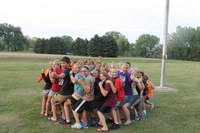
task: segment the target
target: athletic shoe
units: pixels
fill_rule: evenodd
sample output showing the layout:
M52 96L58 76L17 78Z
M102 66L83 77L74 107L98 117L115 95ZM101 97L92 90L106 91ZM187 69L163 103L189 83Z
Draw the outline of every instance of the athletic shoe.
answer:
M154 110L154 106L153 104L150 108L150 110Z
M71 121L69 122L65 121L67 120L62 120L64 121L59 122L60 124L65 125L71 125Z
M86 128L87 129L88 128L88 124L83 124L85 123L81 122L81 126L82 128Z
M114 129L118 129L120 127L119 124L113 123L113 124L109 129L113 130Z
M73 125L71 125L71 128L80 129L82 128L81 124L76 123Z

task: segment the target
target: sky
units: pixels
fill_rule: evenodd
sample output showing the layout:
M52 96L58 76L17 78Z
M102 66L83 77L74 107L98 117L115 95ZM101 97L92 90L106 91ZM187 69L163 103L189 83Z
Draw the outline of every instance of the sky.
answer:
M145 33L155 35L160 38L162 44L164 29L165 7L166 0L0 0L1 5L0 10L0 23L6 23L21 27L23 34L32 37L47 38L66 35L71 36L74 40L78 37L85 39L85 38L90 39L96 34L101 36L110 31L116 31L126 36L130 43L135 43L139 36ZM176 27L180 25L180 26L184 27L186 26L195 28L200 25L200 0L170 0L169 11L168 33L170 34L176 31Z

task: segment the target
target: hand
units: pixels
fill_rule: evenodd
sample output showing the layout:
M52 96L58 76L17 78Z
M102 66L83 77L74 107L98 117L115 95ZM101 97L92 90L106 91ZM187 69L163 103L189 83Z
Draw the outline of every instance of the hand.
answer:
M113 82L110 80L106 80L106 84L107 83L111 84Z
M114 63L112 62L110 66L112 68L114 68Z
M101 82L103 81L99 82L99 86L102 86L103 82Z
M82 84L83 83L82 79L78 79L78 83Z
M69 75L73 75L73 71L71 70L69 73Z

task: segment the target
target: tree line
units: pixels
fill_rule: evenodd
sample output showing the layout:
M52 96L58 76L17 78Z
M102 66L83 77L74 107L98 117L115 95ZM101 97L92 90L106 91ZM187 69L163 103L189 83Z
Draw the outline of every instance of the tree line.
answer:
M116 31L106 32L103 36L95 35L90 40L77 37L74 41L72 37L65 35L58 37L52 37L48 39L42 38L35 38L37 37L32 38L28 36L23 35L20 27L16 27L10 24L2 23L0 26L0 51L6 50L9 51L19 51L30 50L36 53L55 54L68 54L88 56L97 56L108 57L127 56L142 57L151 58L161 58L162 50L162 44L160 44L160 38L154 35L150 34L143 34L139 36L135 43L130 43L126 37L119 32ZM190 60L196 61L200 61L200 28L185 27L177 26L176 32L169 34L167 50L168 59Z

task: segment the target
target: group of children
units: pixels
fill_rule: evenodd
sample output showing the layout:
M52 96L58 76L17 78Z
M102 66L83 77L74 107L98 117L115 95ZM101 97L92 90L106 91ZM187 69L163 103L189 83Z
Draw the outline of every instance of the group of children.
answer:
M75 61L71 62L69 58L65 56L61 60L55 59L57 60L50 61L49 67L46 71L42 70L41 76L37 79L39 83L43 78L45 84L43 92L42 107L41 114L48 117L48 120L53 121L57 121L58 117L59 117L63 120L59 123L76 129L87 128L89 127L89 125L97 127L97 131L104 132L110 130L119 128L122 123L121 116L125 116L126 120L123 124L128 126L133 121L139 120L146 115L146 105L150 104L150 110L154 110L153 97L153 93L154 85L150 81L145 73L141 71L137 68L131 68L131 64L129 62L119 63L116 68L112 62L109 68L107 63L102 64L100 57L96 62L89 60L83 60ZM112 126L110 127L107 126L108 121L112 121ZM73 118L75 122L72 125L71 119Z

